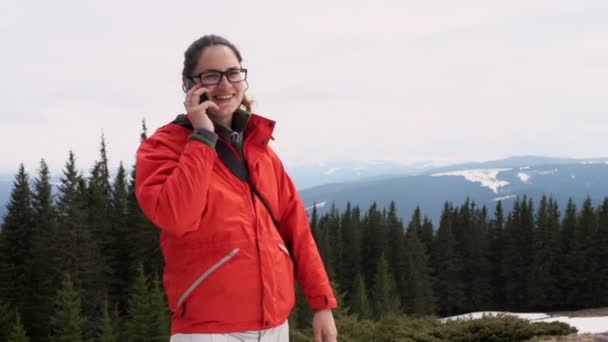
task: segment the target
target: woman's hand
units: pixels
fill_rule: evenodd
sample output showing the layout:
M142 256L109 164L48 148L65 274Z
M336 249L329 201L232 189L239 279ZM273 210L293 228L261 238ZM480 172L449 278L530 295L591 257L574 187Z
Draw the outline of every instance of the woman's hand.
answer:
M207 113L208 108L219 110L219 108L216 104L209 100L199 103L201 94L208 92L208 89L204 88L197 84L190 89L186 94L184 104L187 114L186 114L194 129L206 129L213 132L214 130L214 126Z
M337 342L337 330L333 316L332 311L328 309L326 310L321 310L314 313L312 325L313 327L314 342Z

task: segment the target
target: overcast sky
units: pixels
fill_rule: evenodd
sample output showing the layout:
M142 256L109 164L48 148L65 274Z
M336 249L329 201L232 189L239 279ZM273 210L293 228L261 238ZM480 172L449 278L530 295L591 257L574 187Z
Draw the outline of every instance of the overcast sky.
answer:
M138 144L141 122L144 117L151 133L182 111L181 71L184 51L192 41L208 33L223 35L239 47L249 70L250 96L256 100L255 112L277 121L274 147L286 162L311 162L342 159L451 162L495 159L524 154L570 157L608 157L608 1L511 0L499 1L297 1L159 1L1 1L0 5L0 171L15 170L22 161L32 173L44 157L54 173L59 173L71 148L76 154L80 168L89 168L98 155L100 136L105 133L112 168L122 160L130 167Z

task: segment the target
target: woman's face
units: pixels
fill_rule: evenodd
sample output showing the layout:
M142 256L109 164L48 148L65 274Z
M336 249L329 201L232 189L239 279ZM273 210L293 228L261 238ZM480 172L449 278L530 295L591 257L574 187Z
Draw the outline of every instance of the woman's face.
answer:
M229 82L226 75L222 75L219 84L202 86L210 91L207 94L210 100L214 102L220 109L216 110L209 109L209 114L217 121L222 122L226 122L239 107L243 99L246 88L246 81L234 83ZM210 71L218 71L225 72L231 69L238 69L241 67L237 58L231 49L224 45L212 45L204 49L199 58L196 69L193 74L196 75ZM194 78L197 85L201 82L200 78Z

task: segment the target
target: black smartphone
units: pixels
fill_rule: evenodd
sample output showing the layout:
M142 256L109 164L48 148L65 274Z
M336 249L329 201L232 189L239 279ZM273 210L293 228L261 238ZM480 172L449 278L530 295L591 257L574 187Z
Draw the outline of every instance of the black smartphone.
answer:
M208 100L209 100L209 98L206 93L204 93L200 95L199 100L199 104L204 102ZM195 83L188 79L186 85L187 90L191 89L195 84Z

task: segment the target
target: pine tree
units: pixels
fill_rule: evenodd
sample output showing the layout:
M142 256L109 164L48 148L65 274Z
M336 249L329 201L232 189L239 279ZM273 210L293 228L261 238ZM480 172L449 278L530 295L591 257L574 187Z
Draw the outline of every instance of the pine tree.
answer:
M128 294L129 282L131 278L130 270L131 266L131 256L129 250L128 204L128 198L126 172L121 161L114 180L111 194L110 213L112 240L109 256L110 265L112 272L110 295L112 302L117 303L121 311L125 312L128 299Z
M137 275L130 294L128 306L128 317L125 329L126 336L125 340L136 342L140 341L145 342L149 340L149 336L153 333L154 316L156 313L152 311L150 288L149 282L144 272L144 267L140 264L138 267Z
M50 319L52 331L50 337L51 342L76 342L83 341L83 329L84 323L81 314L81 302L79 293L72 282L70 274L66 274L61 287L58 291L55 300L55 313Z
M464 283L460 276L462 263L459 257L456 253L456 241L452 232L452 223L454 214L454 210L451 204L446 202L443 209L437 234L433 242L432 255L432 263L435 274L435 293L439 306L438 310L441 315L450 315L461 312L464 305Z
M513 209L510 214L507 223L505 231L505 243L504 266L505 278L506 282L505 287L505 293L507 300L507 308L514 310L527 310L529 305L528 286L530 269L533 259L532 253L533 249L533 235L534 215L532 202L525 196L521 199L516 199Z
M152 341L164 342L169 340L170 336L170 314L161 282L156 276L152 282L150 298L151 296L151 311L153 315L152 331L151 338Z
M404 253L405 267L403 274L401 275L403 284L403 293L401 296L403 305L406 312L412 314L424 315L433 313L435 309L435 299L432 287L431 270L429 267L429 259L424 244L418 239L418 234L422 232L420 222L420 213L415 211L408 227L403 246Z
M362 242L362 274L366 282L366 288L373 288L373 281L378 269L378 264L381 254L388 249L388 230L384 221L384 217L377 207L377 205L374 201L370 206L366 214L363 219Z
M70 152L60 181L57 205L57 228L53 238L53 261L56 266L56 272L68 273L75 287L80 290L84 298L90 298L82 307L82 315L87 318L83 331L89 334L94 333L96 326L88 326L99 319L99 308L107 297L106 266L99 250L90 227L87 222L87 202L86 198L87 190L85 181L77 171L74 153Z
M372 319L372 308L369 300L368 293L366 287L365 282L360 272L356 276L355 281L352 287L353 289L350 302L350 308L352 313L357 315L358 318L363 319Z
M374 315L377 320L384 318L387 314L396 314L401 312L401 304L394 277L392 273L390 272L388 263L383 254L381 254L378 263L378 267L374 279L374 284L372 292L372 295L374 307Z
M491 221L488 234L489 236L489 259L491 267L491 281L493 292L493 308L496 310L503 310L505 306L504 281L505 282L503 267L504 249L504 213L501 201L498 201L495 208L494 219Z
M593 296L593 282L591 278L594 270L593 267L594 261L592 257L594 241L593 240L597 230L597 218L590 198L588 196L584 202L580 213L577 218L577 224L576 224L573 254L576 272L572 275L575 287L571 289L572 302L579 308L584 308L593 307L595 303Z
M53 234L56 230L56 220L57 216L52 197L52 187L50 179L50 171L44 159L40 163L38 174L34 182L34 189L32 201L33 213L33 226L32 247L27 262L26 272L27 286L26 290L28 294L23 311L25 319L28 323L29 331L32 340L41 340L47 337L49 333L49 319L54 310L53 306L54 290L59 286L54 282L54 278L48 276L53 274L56 267L53 263L54 256L52 247L53 239Z
M26 271L26 261L30 252L32 235L32 225L31 192L29 186L29 177L25 170L23 164L21 164L14 182L3 223L0 228L0 298L5 298L11 301L18 310L25 304L26 295L25 290L27 286Z
M349 201L341 218L342 240L342 254L340 278L337 280L347 294L347 301L349 300L353 291L352 285L354 284L355 278L361 267L361 244L360 219L358 216L358 210L356 214Z
M576 289L574 289L576 282L572 275L578 274L575 256L575 244L577 225L577 210L573 200L570 198L567 205L561 225L561 238L562 244L561 248L560 263L562 266L561 270L557 277L560 285L561 299L556 302L563 304L561 309L569 309L577 307L576 296Z
M604 306L608 305L608 282L608 271L605 266L608 265L608 242L608 197L606 197L601 205L596 210L598 218L598 227L593 240L594 244L592 255L594 262L594 269L592 273L593 289L593 296L597 301L597 306Z
M553 199L542 196L536 216L536 221L534 233L533 262L531 266L529 288L528 292L530 296L530 307L534 309L552 309L553 302L559 297L558 285L555 273L560 249L559 230L559 211L556 204Z
M136 165L132 170L128 188L128 217L129 237L128 238L131 264L130 274L137 274L137 268L139 264L144 264L144 269L151 273L161 273L164 266L164 262L160 247L160 230L156 227L146 218L138 204L135 192ZM140 135L140 141L144 141L147 137L147 129L144 121L142 121L142 131Z
M109 311L107 300L103 305L102 309L101 322L99 328L99 333L97 339L100 342L118 342L119 340L117 325L117 321L118 317L112 316Z
M405 238L403 226L403 223L398 215L396 206L393 200L390 202L388 214L385 219L388 230L388 248L385 253L389 266L395 276L396 286L400 296L401 302L405 304L406 296L406 291L404 282L408 271L407 266L408 262L406 254ZM417 217L415 213L413 217Z
M17 313L15 322L8 338L7 342L28 342L30 341L27 335L25 328L22 323L21 320L19 313Z

